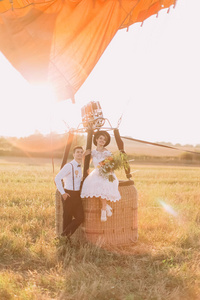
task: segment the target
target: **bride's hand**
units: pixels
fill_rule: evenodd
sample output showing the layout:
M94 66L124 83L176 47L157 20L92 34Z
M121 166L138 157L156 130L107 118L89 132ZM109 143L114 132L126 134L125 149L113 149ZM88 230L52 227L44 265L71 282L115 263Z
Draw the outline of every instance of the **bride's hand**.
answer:
M91 149L87 149L84 153L83 155L84 157L90 154L91 154Z

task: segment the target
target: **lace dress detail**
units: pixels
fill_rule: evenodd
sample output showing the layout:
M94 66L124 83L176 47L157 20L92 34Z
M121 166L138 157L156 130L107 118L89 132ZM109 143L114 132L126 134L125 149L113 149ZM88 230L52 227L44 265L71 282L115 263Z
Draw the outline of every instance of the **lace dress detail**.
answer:
M111 151L107 151L101 152L93 149L91 153L93 164L95 168L86 178L84 181L82 188L81 195L82 198L95 197L100 197L107 200L115 202L121 199L120 193L119 193L118 189L118 185L119 183L117 178L115 174L113 174L115 178L116 179L112 182L111 182L107 179L99 175L99 169L97 168L98 164L102 161L107 157L111 155Z

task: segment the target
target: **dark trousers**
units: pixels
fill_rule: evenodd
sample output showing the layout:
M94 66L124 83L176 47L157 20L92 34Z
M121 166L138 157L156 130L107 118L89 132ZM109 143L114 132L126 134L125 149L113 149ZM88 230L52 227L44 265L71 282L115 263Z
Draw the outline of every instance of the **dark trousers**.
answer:
M82 203L80 196L80 191L78 191L64 190L71 196L64 200L62 198L63 208L63 231L62 236L67 236L67 237L71 236L84 220L84 213Z

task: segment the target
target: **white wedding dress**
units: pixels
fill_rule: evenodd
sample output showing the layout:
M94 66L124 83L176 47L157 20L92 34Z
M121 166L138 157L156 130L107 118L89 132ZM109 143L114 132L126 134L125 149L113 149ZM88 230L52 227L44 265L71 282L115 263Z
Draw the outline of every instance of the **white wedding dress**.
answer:
M91 155L95 169L87 176L83 183L81 194L81 198L96 197L100 197L107 200L114 202L115 202L121 199L120 193L119 193L118 189L118 185L119 183L117 178L115 174L113 173L115 179L112 183L107 179L103 177L99 174L98 164L102 161L107 157L111 155L111 152L106 150L107 151L101 152L96 150L92 150Z

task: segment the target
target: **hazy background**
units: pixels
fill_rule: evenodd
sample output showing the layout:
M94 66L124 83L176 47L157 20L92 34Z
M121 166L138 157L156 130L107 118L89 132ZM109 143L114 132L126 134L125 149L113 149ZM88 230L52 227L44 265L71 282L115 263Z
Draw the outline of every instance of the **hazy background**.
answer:
M124 114L119 128L122 135L127 135L136 138L154 142L161 141L184 144L199 144L200 140L198 131L200 127L199 108L199 100L200 96L199 85L200 50L199 35L200 21L199 16L200 0L179 0L175 9L171 8L169 13L165 10L160 12L158 18L154 16L145 21L142 28L139 23L133 25L127 30L120 30L111 42L96 66L76 95L76 102L74 106L69 99L57 104L46 89L31 87L0 53L1 102L0 119L0 136L26 136L33 133L37 130L44 134L54 131L61 133L67 131L67 126L76 127L81 121L80 108L90 101L100 101L105 117L109 119L114 128L120 118Z

